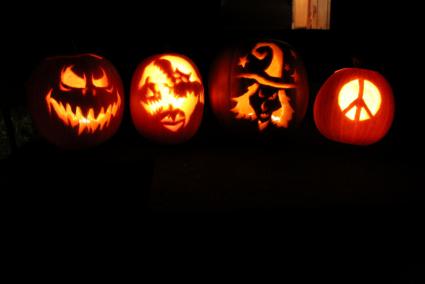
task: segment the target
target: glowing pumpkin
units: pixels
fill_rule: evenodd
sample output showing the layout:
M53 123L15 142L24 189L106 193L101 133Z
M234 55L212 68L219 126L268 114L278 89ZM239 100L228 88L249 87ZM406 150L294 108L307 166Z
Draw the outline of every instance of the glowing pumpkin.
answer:
M199 71L191 60L181 55L173 54L163 54L154 56L147 59L139 65L133 76L131 87L130 105L133 122L138 131L147 138L164 143L177 143L185 141L191 138L196 132L200 125L203 113L204 99L204 89Z
M389 84L383 76L374 71L356 68L347 68L335 72L324 84L319 91L314 104L314 120L319 131L328 139L344 143L360 145L366 145L374 143L378 141L384 137L390 128L394 117L394 100L391 88Z
M211 106L215 114L221 122L230 127L260 132L273 129L286 129L297 125L304 117L308 102L308 84L305 70L303 64L295 50L287 44L279 41L261 41L224 51L216 61L212 69L209 85Z
M65 148L81 148L97 144L110 138L118 129L122 119L124 103L123 88L120 76L110 62L99 56L90 54L71 56L53 57L45 60L34 73L29 83L28 94L28 106L34 123L40 134L52 143Z

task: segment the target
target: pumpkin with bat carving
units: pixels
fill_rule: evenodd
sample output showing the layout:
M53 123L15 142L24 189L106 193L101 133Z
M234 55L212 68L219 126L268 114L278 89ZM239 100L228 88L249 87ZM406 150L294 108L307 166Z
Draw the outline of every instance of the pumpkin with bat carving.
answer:
M209 87L211 105L214 113L223 124L237 131L262 132L279 131L297 126L302 120L306 112L308 101L308 84L305 69L300 57L294 49L286 43L274 40L264 40L241 44L236 47L230 48L221 53L215 62L210 74Z
M139 133L152 140L162 143L179 143L189 140L197 131L200 125L202 119L204 102L204 90L200 74L197 68L192 61L183 55L173 54L163 54L150 57L139 65L133 76L131 87L130 105L131 115L135 126Z
M82 54L73 56L62 56L45 59L34 73L28 85L28 106L34 123L40 134L52 143L64 148L83 148L103 142L112 136L119 128L122 118L124 105L123 86L119 75L111 63L102 57L92 54Z
M393 120L395 104L391 88L388 82L380 73L370 70L358 68L345 68L334 73L322 86L315 100L314 107L314 120L319 131L327 138L338 142L359 145L367 145L375 143L382 139L386 134L390 128Z

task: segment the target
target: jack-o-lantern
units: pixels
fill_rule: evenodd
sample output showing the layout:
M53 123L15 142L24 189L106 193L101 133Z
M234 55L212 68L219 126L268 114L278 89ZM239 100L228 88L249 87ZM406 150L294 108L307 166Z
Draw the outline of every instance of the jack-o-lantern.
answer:
M212 69L209 85L211 106L218 119L226 125L237 130L261 132L279 129L286 129L298 125L305 115L308 102L308 85L306 73L302 62L299 56L291 46L283 42L270 40L257 42L226 50L218 57Z
M163 143L178 143L186 141L192 137L198 129L202 119L204 103L204 90L200 74L197 68L191 60L184 56L176 54L164 54L150 57L139 65L133 76L131 87L130 105L133 122L138 131L144 136L155 141Z
M102 57L92 54L81 54L83 55L54 57L46 59L33 74L28 87L28 106L35 125L42 136L52 143L65 148L81 148L97 144L110 138L118 129L122 119L124 104L123 86L119 75L111 63Z
M324 84L319 91L314 104L314 120L319 131L326 137L331 140L344 143L359 145L368 145L377 142L385 136L391 126L394 115L394 99L390 85L382 75L374 71L356 68L347 68L335 72Z

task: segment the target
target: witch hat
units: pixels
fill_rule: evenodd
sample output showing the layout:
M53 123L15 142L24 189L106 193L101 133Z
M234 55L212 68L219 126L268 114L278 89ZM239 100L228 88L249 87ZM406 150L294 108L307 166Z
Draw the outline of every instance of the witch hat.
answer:
M258 74L249 72L243 72L238 75L239 78L253 79L254 80L261 85L264 85L281 89L287 89L296 88L295 84L284 83L283 78L283 73L284 59L283 52L279 46L274 43L266 42L262 42L256 44L254 48L252 49L251 54L253 56L258 60L264 60L271 51L271 59L269 66L262 71ZM263 51L266 46L270 51Z

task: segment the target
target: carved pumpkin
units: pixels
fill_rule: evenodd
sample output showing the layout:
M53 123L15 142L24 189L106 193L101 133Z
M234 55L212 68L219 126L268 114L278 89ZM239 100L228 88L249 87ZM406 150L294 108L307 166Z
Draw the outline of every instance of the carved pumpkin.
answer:
M257 42L240 47L225 50L216 61L211 73L209 89L212 108L218 119L226 125L241 130L254 130L259 133L273 129L286 129L297 125L304 117L308 102L308 84L305 70L303 64L295 50L286 43L272 40Z
M154 56L147 59L139 65L133 76L131 87L130 105L132 118L135 126L142 135L150 139L163 143L177 143L185 141L191 138L196 132L200 125L203 113L204 99L204 90L200 74L193 62L189 59L181 55L173 54L163 54Z
M314 104L314 120L319 131L328 139L344 143L360 145L366 145L374 143L378 141L384 137L391 126L394 114L394 100L391 88L389 84L383 76L374 71L356 68L347 68L335 72L324 84L319 91Z
M45 60L34 73L29 83L28 94L28 101L29 109L36 127L42 136L52 143L65 148L80 148L90 146L104 141L111 137L118 129L122 119L124 103L123 88L120 76L110 62L99 56L90 54L71 56L53 57Z

